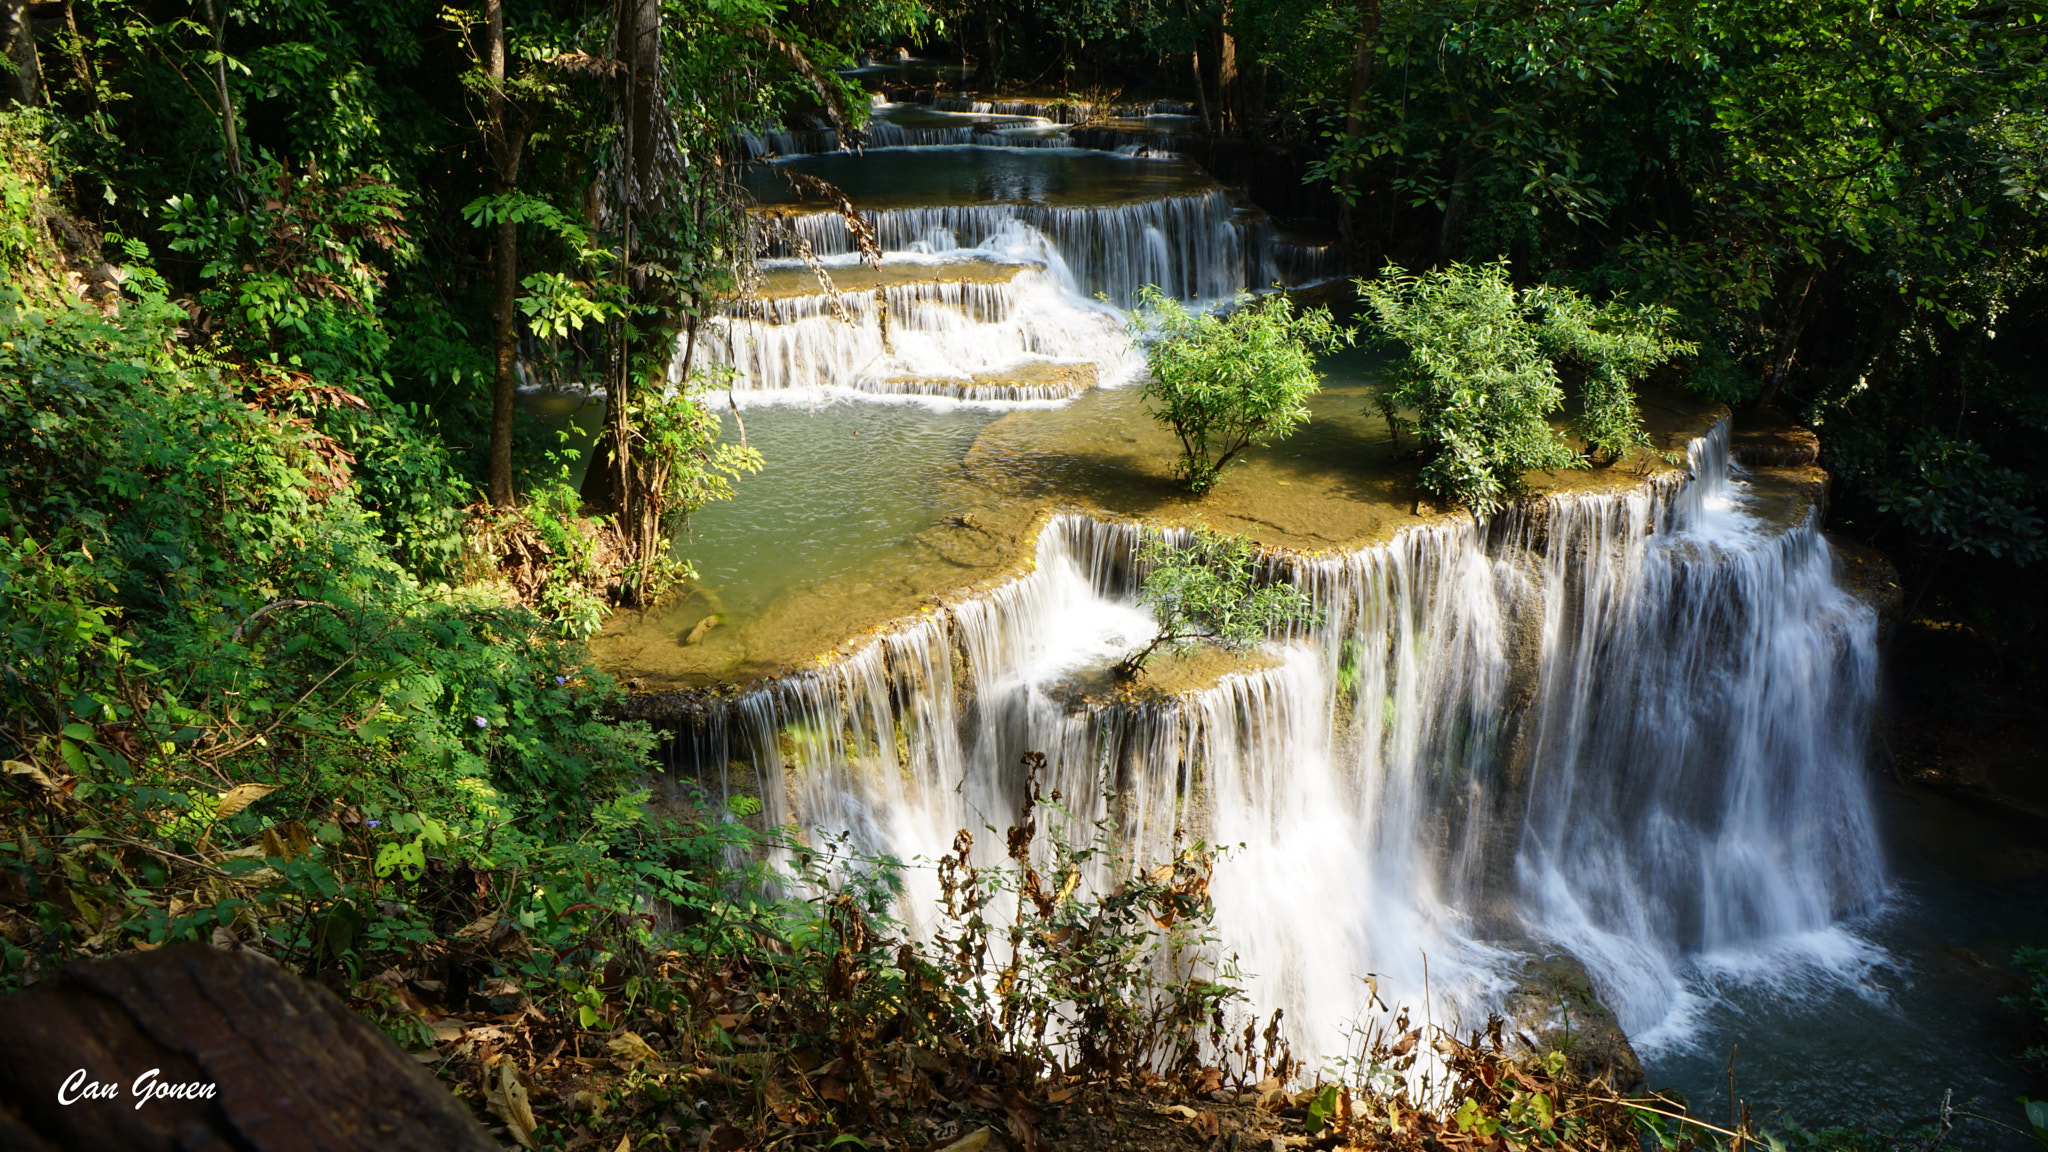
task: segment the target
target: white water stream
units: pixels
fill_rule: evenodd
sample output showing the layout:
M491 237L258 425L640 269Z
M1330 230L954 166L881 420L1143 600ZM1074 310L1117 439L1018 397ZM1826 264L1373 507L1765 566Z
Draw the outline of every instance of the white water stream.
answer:
M915 930L931 927L938 893L930 866L966 827L992 863L1023 798L1020 756L1038 750L1080 828L1109 819L1130 858L1157 863L1179 833L1228 849L1213 882L1223 947L1239 957L1257 1008L1286 1008L1297 1055L1338 1057L1376 977L1381 996L1477 1024L1503 991L1505 973L1532 942L1576 955L1638 1045L1682 1044L1702 1003L1697 973L1867 966L1870 952L1839 925L1887 893L1863 761L1876 674L1874 614L1837 586L1832 553L1813 518L1774 527L1753 512L1722 427L1689 446L1690 478L1664 476L1626 492L1556 497L1488 524L1439 523L1347 555L1279 562L1274 574L1306 589L1323 615L1313 629L1270 646L1270 664L1163 703L1071 707L1061 682L1144 643L1154 626L1134 601L1137 528L1060 515L1040 535L1035 570L981 597L876 638L848 658L717 704L675 743L678 770L762 796L768 818L911 863L901 915ZM1008 280L900 283L843 297L844 320L822 294L736 305L712 327L702 355L735 366L741 395L790 395L832 388L1031 401L1028 390L977 395L973 375L1035 361L1089 364L1104 384L1141 372L1112 305L1150 282L1188 300L1224 299L1274 272L1272 249L1219 190L1102 205L1003 203L894 207L871 214L890 263L972 260L1018 265ZM833 267L853 263L838 215L796 215L790 228Z
M1873 614L1836 586L1829 549L1811 521L1778 530L1752 516L1728 465L1725 426L1691 446L1694 479L1653 481L1634 493L1557 498L1481 533L1470 525L1410 529L1388 545L1286 566L1324 613L1308 634L1272 646L1277 663L1165 704L1069 707L1057 687L1068 673L1105 664L1152 634L1150 618L1132 602L1134 528L1066 515L1042 534L1035 571L984 597L880 639L834 666L740 698L689 737L698 765L753 764L772 819L838 836L863 852L931 863L962 829L1007 828L1022 801L1021 753L1041 750L1079 825L1113 818L1124 846L1140 863L1165 859L1175 830L1230 849L1213 883L1223 947L1238 954L1260 1008L1286 1007L1298 1052L1335 1057L1376 973L1382 997L1422 1003L1425 954L1437 1016L1482 1020L1513 942L1532 937L1576 954L1632 1036L1680 1040L1693 1005L1685 965L1702 954L1765 963L1826 963L1849 947L1835 924L1886 891L1861 756L1875 673ZM902 912L913 928L929 927L936 908L930 874L914 868ZM997 837L980 836L991 863L1001 854Z

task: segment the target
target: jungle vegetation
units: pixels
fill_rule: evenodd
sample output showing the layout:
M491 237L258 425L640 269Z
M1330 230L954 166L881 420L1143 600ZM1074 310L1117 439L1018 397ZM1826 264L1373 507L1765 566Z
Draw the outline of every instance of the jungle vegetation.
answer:
M1112 1110L1119 1092L1181 1093L1204 1137L1221 1135L1205 1094L1241 1089L1293 1134L1410 1147L1698 1146L1747 1137L1683 1126L1650 1101L1622 1102L1493 1036L1367 1036L1360 1057L1406 1069L1422 1044L1443 1056L1456 1113L1319 1085L1291 1094L1277 1031L1205 1034L1232 997L1227 971L1163 969L1153 961L1204 932L1210 852L1194 845L1102 899L1067 900L1064 884L1104 851L1091 828L1070 828L1055 869L951 867L944 949L909 951L885 919L891 862L836 859L828 846L778 845L837 893L819 904L771 899L747 865L777 833L707 795L651 811L644 775L657 734L609 715L619 692L581 647L606 614L688 578L668 548L677 521L760 466L746 444L724 442L691 349L706 311L743 281L758 241L744 208L732 130L806 112L857 140L863 97L833 67L897 46L968 60L987 85L1190 97L1221 139L1294 174L1365 271L1396 263L1387 301L1460 276L1544 329L1513 354L1537 376L1569 345L1613 403L1578 431L1603 456L1633 446L1618 384L1675 355L1672 381L1734 405L1773 405L1822 431L1838 529L1883 547L1906 572L1908 611L2004 638L2016 674L2040 679L2048 309L2048 4L1477 0L610 0L355 0L4 0L0 185L0 990L16 989L72 958L187 939L262 951L331 986L417 1048L457 1011L522 1016L526 1049L588 1042L616 1065L598 1089L522 1112L509 1088L540 1065L482 1075L475 1044L452 1075L523 1144L699 1131L717 1147L926 1146L988 1120L1029 1150L1055 1102ZM548 429L516 410L522 375L607 389L607 429L580 488ZM801 1069L734 1059L768 1047L807 1057ZM1483 466L1461 474L1476 508L1495 498ZM1191 483L1220 473L1222 449L1188 465ZM1055 1019L1081 1005L1079 1043Z

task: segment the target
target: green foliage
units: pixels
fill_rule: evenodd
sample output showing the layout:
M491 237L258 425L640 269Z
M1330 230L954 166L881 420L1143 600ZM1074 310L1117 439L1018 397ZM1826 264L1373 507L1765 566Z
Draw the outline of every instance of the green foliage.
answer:
M2007 998L2006 1004L2020 1013L2037 1040L2022 1053L2022 1058L2033 1061L2048 1062L2048 948L2033 947L2015 950L2013 962L2030 984L2024 995ZM2048 1127L2048 1121L2036 1121L2036 1127Z
M205 939L212 929L262 933L310 964L341 946L353 957L432 934L406 914L361 916L387 884L419 882L436 851L478 861L515 843L536 854L577 834L641 766L650 735L599 718L612 687L527 612L453 596L410 576L354 493L346 454L309 416L357 398L284 372L181 352L164 334L185 315L156 295L129 301L118 320L79 304L37 310L12 289L0 294L0 620L10 653L0 689L0 750L10 766L0 803L38 832L5 845L12 864L61 888L34 910L35 953L9 946L0 980L16 985L48 958L113 947L123 940Z
M1653 370L1676 357L1697 352L1697 344L1674 337L1678 317L1671 309L1652 305L1627 305L1615 299L1599 304L1568 288L1544 285L1523 292L1523 304L1537 313L1539 340L1552 363L1580 374L1579 414L1572 420L1572 431L1611 464L1630 451L1651 447L1635 397L1635 384Z
M0 274L18 282L36 248L40 224L35 215L46 183L45 114L36 109L16 107L0 110Z
M1869 488L1872 503L1908 528L1938 540L1949 550L2009 559L2024 566L2048 554L2041 518L2032 502L2037 496L2037 486L2023 473L1995 465L1980 445L1947 437L1934 429L1926 429L1903 451L1897 472Z
M1313 354L1350 342L1350 332L1336 327L1326 309L1312 309L1297 315L1286 295L1276 294L1256 300L1242 296L1226 316L1191 310L1147 284L1139 292L1140 311L1130 322L1132 333L1143 339L1151 374L1143 390L1154 418L1172 427L1181 444L1178 475L1196 495L1208 492L1245 448L1281 440L1309 418L1307 399L1321 387Z
M1527 471L1586 466L1549 422L1566 402L1557 365L1574 365L1585 377L1575 429L1611 460L1648 442L1633 395L1633 382L1645 370L1695 346L1670 337L1671 313L1662 309L1593 303L1572 290L1548 285L1519 291L1511 284L1505 262L1478 266L1457 265L1415 277L1390 266L1378 279L1359 283L1379 338L1407 349L1380 406L1392 424L1396 410L1414 410L1414 430L1430 455L1419 476L1424 487L1481 515L1502 506Z
M1152 609L1160 629L1153 640L1118 663L1117 675L1125 681L1136 677L1156 651L1163 647L1185 652L1204 640L1233 651L1249 648L1285 628L1312 623L1317 615L1307 595L1289 582L1262 579L1260 561L1250 540L1196 528L1180 544L1164 539L1149 542L1138 553L1137 562L1148 567L1138 598Z

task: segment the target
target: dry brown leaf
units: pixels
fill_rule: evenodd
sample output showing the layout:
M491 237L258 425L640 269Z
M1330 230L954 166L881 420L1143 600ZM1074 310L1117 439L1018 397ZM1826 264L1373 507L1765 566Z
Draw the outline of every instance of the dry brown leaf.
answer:
M536 1147L533 1137L537 1124L532 1111L527 1090L520 1080L511 1060L505 1059L498 1064L498 1075L487 1100L489 1110L506 1124L514 1138L523 1148L532 1149Z
M47 789L56 790L58 786L51 778L32 762L20 760L5 760L4 769L7 774L27 776Z
M630 1152L631 1144L630 1135L622 1135L620 1142L612 1152Z
M462 1039L467 1029L467 1022L457 1019L443 1019L428 1022L427 1026L433 1034L437 1042L453 1042Z
M277 790L278 786L254 783L237 785L220 795L216 813L218 818L225 819L240 812L256 801Z
M1175 1104L1167 1107L1165 1111L1175 1116L1188 1120L1197 1120L1199 1115L1194 1109L1185 1105Z
M623 1033L606 1043L606 1050L618 1061L622 1064L654 1061L659 1059L658 1054L636 1033L628 1031Z
M481 937L489 933L497 924L498 914L494 911L486 913L459 930L454 934L456 938L463 939Z
M940 1152L979 1152L987 1146L992 1136L992 1130L984 1125L943 1148Z

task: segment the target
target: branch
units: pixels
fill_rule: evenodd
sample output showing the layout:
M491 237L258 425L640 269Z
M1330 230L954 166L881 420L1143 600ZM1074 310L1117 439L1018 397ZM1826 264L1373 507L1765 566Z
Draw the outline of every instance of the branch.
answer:
M254 637L249 631L250 627L274 611L290 608L319 606L335 610L333 605L323 601L296 599L285 599L272 602L258 609L245 618L231 633L231 640L236 643L243 643L245 635ZM260 634L260 627L256 632Z

